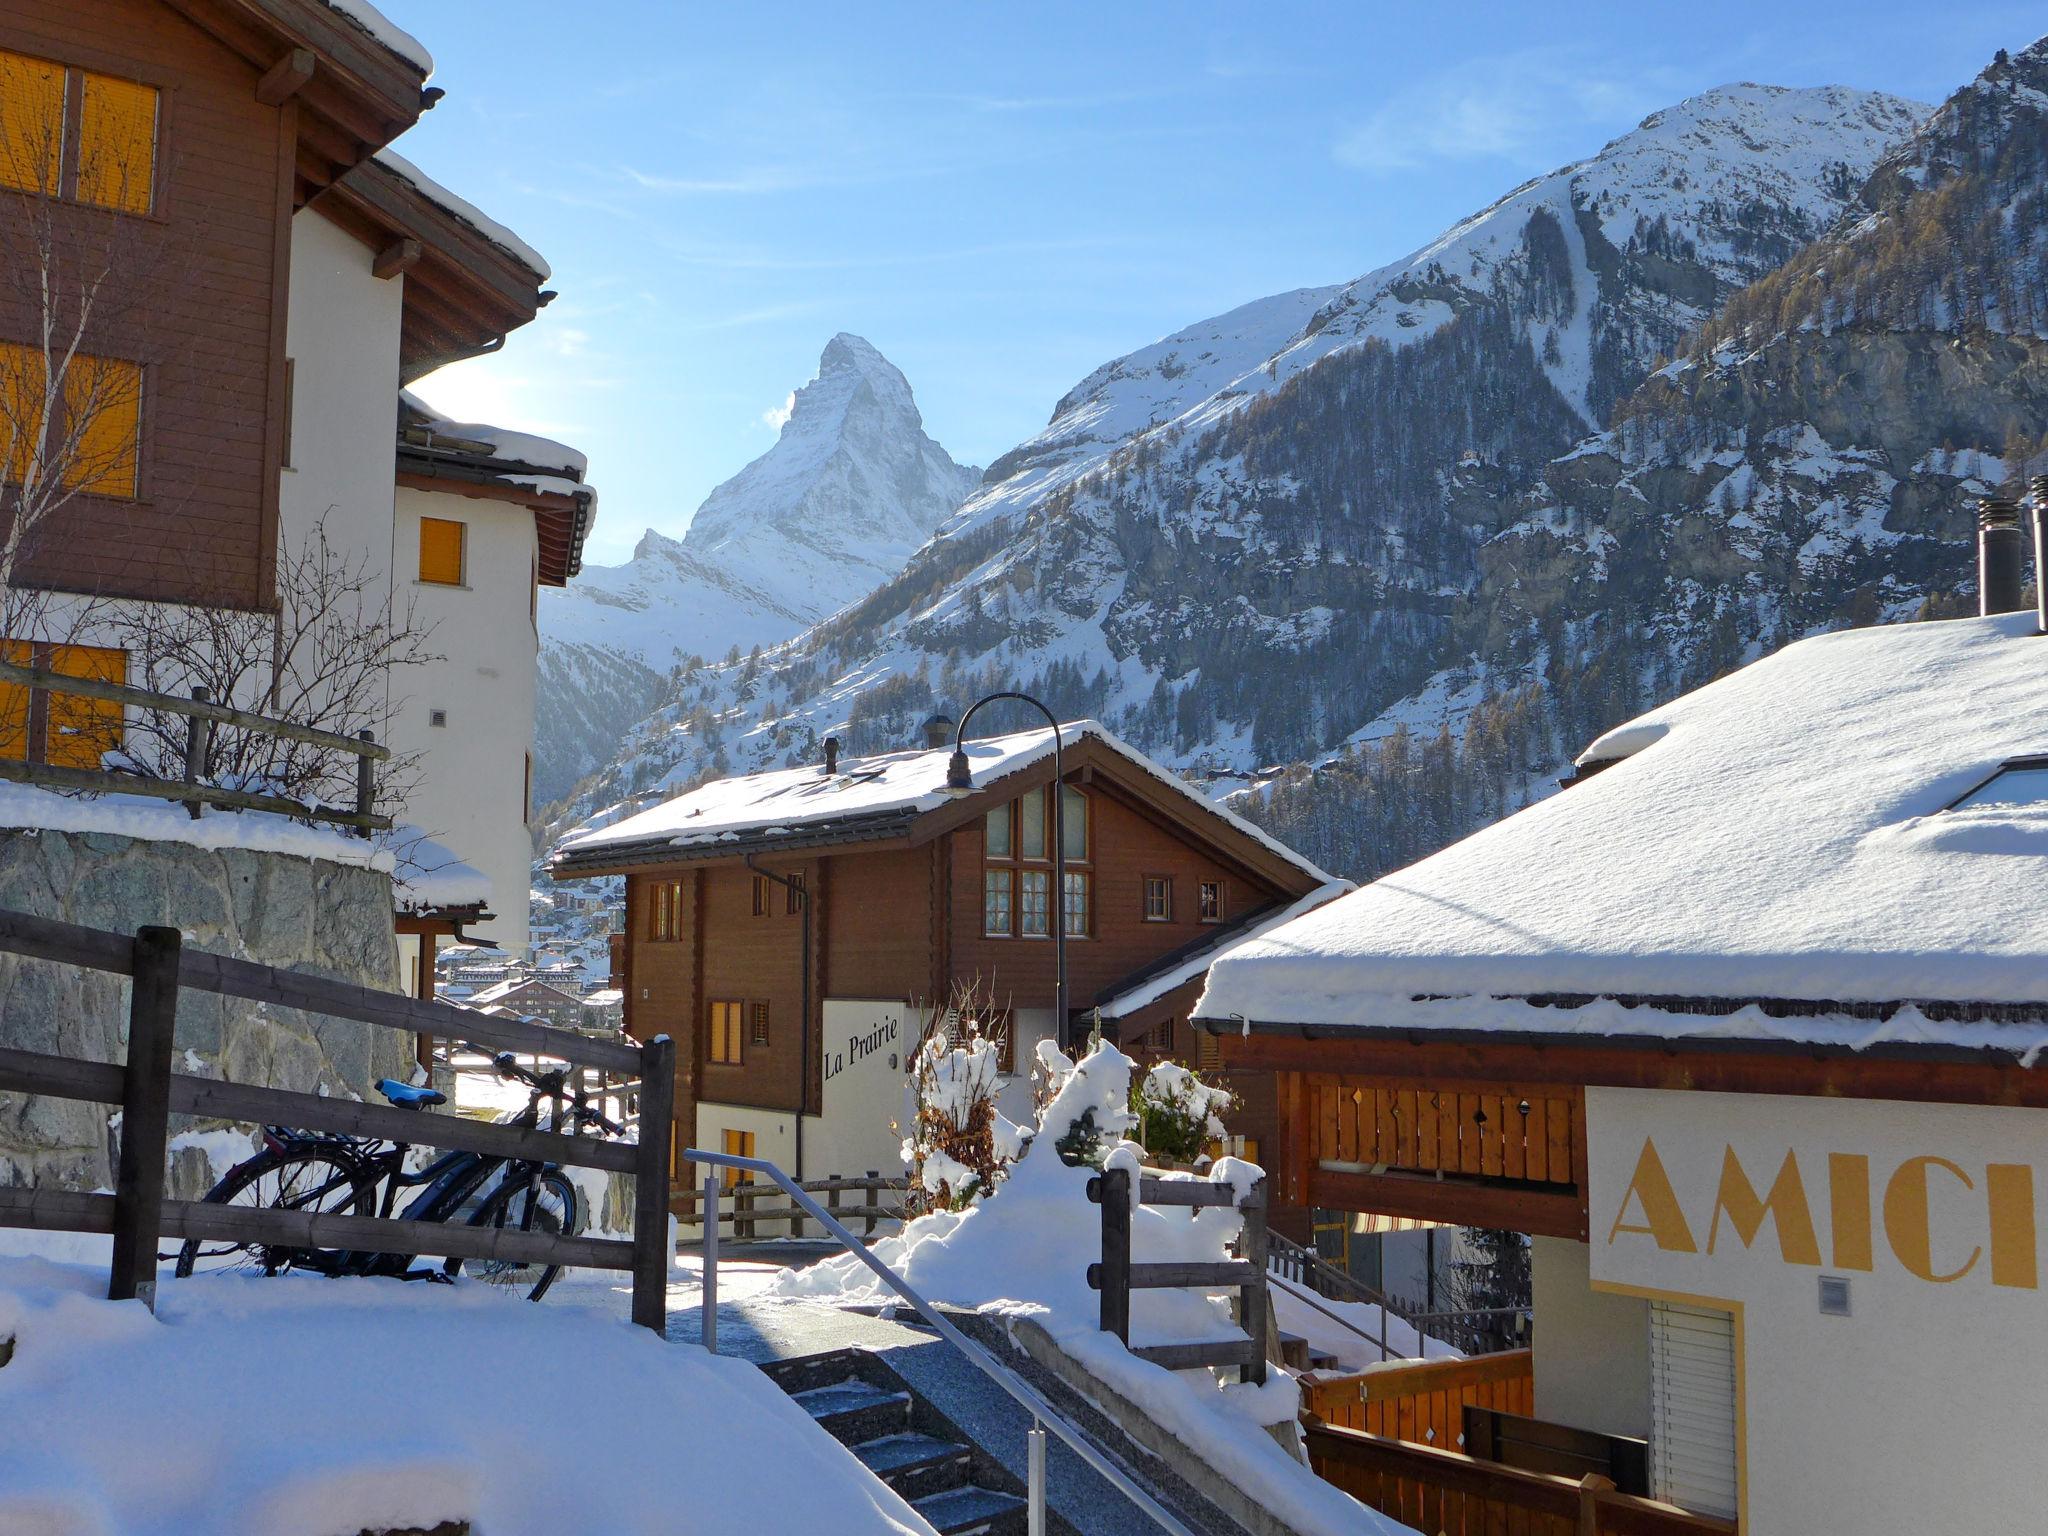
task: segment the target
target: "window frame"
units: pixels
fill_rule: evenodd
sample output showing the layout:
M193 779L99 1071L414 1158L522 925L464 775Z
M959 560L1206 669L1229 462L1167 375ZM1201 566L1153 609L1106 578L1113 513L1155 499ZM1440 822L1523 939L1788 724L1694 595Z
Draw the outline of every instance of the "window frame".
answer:
M1141 913L1143 921L1151 923L1171 923L1173 919L1173 878L1169 875L1148 874L1142 877ZM1152 900L1156 886L1161 899L1158 912L1154 913Z
M458 590L469 590L468 539L469 524L463 520L427 515L419 514L416 542L416 584ZM429 524L456 529L456 578L450 581L428 576L427 571L427 528Z
M767 916L770 908L769 883L766 876L756 872L751 874L750 903L750 915L757 918Z
M746 1004L744 1000L730 999L710 999L706 1003L705 1062L707 1066L724 1066L743 1067L745 1063ZM722 1054L728 1043L728 1029L731 1055Z
M1018 938L1040 940L1051 939L1053 915L1052 872L1050 868L1035 866L1021 870L1016 889L1016 930ZM1028 900L1035 880L1045 896L1041 908L1044 926L1035 932L1028 925L1031 908Z
M53 68L60 73L59 141L54 187L48 189L0 183L0 194L47 198L106 216L169 222L166 208L172 189L165 146L171 137L178 91L170 76L136 68L134 61L90 48L78 49L71 59L60 59L6 46L1 51ZM89 76L153 91L155 104L146 207L138 210L86 199L79 194L84 114L85 81Z
M1076 868L1069 864L1063 871L1066 884L1061 893L1061 919L1065 938L1088 940L1093 936L1093 890L1092 871L1086 867ZM1065 926L1071 916L1078 916L1078 926ZM1069 896L1078 892L1078 904L1070 904Z
M749 1048L766 1049L771 1046L771 1025L770 1002L765 999L749 1001L746 1005L746 1037Z
M1017 910L1015 870L1006 865L984 867L983 896L983 937L1008 939L1016 936L1016 922ZM999 881L1003 897L1002 908L1003 926L998 928L990 926L991 905L990 898Z
M648 942L679 942L681 938L681 898L682 882L678 880L655 880L650 883Z
M784 901L783 916L795 916L800 914L807 891L803 872L793 872L786 877L789 883L783 887Z
M1214 880L1204 880L1199 883L1198 894L1198 920L1205 924L1220 924L1226 920L1225 882L1221 878ZM1212 907L1211 896L1212 892L1214 898Z

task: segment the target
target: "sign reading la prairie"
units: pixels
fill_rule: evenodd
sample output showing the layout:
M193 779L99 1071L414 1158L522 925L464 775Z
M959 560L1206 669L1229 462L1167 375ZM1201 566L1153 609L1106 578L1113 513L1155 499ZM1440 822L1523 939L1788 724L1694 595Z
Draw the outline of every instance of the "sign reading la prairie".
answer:
M1975 1107L1595 1089L1588 1092L1589 1212L1595 1280L1716 1295L1745 1292L1770 1269L1894 1277L1939 1287L1966 1282L2029 1292L2040 1287L2040 1225L2037 1214L2037 1169L2048 1165L2048 1136L2038 1112Z

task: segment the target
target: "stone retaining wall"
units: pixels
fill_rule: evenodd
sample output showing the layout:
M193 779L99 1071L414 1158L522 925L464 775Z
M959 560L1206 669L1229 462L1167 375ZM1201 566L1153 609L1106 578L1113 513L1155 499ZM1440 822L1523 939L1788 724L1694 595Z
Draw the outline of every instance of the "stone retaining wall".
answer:
M219 849L105 834L0 829L0 907L124 933L149 923L178 926L189 947L396 991L398 970L390 876L365 868L277 853ZM412 1063L412 1037L397 1031L189 991L180 994L175 1071L300 1091L365 1096L378 1076L405 1076ZM0 1046L118 1064L126 1056L127 978L0 953ZM40 1184L79 1190L112 1186L109 1108L80 1102L0 1093L0 1184ZM172 1194L195 1199L211 1179L203 1155L174 1159ZM173 1116L172 1135L194 1126L190 1118Z

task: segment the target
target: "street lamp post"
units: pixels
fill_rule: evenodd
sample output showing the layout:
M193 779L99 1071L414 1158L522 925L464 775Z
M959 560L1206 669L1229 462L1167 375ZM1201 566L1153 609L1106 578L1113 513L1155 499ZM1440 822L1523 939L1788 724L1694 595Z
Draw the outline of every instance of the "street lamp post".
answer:
M1053 851L1053 895L1050 908L1055 948L1055 1004L1056 1034L1063 1050L1069 1047L1069 1007L1065 944L1066 906L1063 823L1064 797L1063 742L1057 717L1039 699L1021 692L1002 690L977 699L963 714L955 728L954 750L949 762L945 788L949 795L964 796L975 788L964 746L968 724L979 709L997 700L1012 700L1033 706L1045 716L1053 732L1055 771L1050 832Z

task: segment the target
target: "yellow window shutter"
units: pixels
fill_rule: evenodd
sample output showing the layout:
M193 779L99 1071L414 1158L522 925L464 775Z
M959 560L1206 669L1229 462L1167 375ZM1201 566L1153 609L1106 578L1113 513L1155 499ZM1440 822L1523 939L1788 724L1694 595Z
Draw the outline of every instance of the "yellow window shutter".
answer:
M103 754L121 747L123 732L123 706L117 702L54 692L49 695L46 758L49 765L87 769L99 769ZM77 645L54 646L50 669L62 675L120 684L127 681L127 656L124 650Z
M75 356L64 378L67 425L62 451L69 454L63 465L65 482L93 494L125 498L136 496L142 384L140 365L128 361Z
M80 201L133 213L149 213L153 203L158 92L148 85L94 73L84 73L80 104L80 150L77 169L77 196Z
M464 523L455 520L421 517L420 524L419 580L424 583L459 585L463 583Z
M62 160L66 71L59 64L0 49L0 186L56 196Z
M44 426L45 364L41 350L14 342L0 342L0 455L4 455L5 476L11 483L22 483L39 453Z
M0 680L0 760L25 761L27 756L31 691L27 686ZM19 667L32 666L32 648L28 642L14 639L0 639L0 659Z

